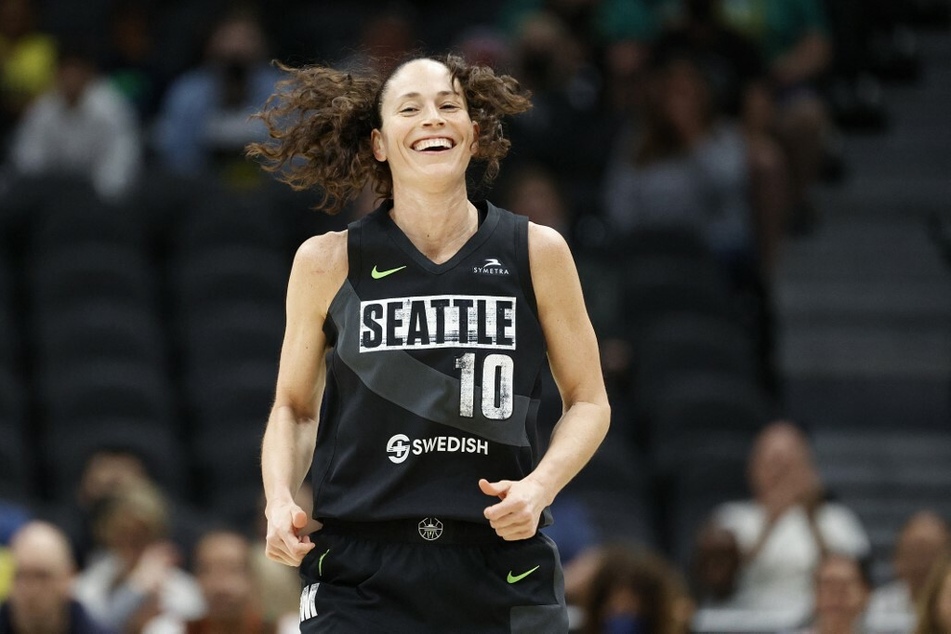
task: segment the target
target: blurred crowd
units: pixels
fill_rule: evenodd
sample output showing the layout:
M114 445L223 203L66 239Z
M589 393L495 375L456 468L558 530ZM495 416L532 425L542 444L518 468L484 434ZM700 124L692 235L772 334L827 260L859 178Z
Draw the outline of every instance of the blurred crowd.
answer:
M813 196L818 183L848 177L838 149L842 132L883 130L888 121L879 83L917 77L914 25L941 13L941 1L837 0L498 0L456 10L425 0L404 3L97 0L0 0L0 261L15 273L53 259L50 245L107 242L125 230L155 271L162 294L208 302L208 292L188 269L213 239L265 242L277 261L230 256L249 275L288 264L298 242L315 232L341 227L375 205L369 191L334 219L311 213L312 195L285 192L242 154L265 130L251 115L262 107L282 76L271 60L384 71L409 53L455 51L514 76L533 93L533 111L507 125L513 148L493 189L473 184L473 193L559 230L573 244L599 336L615 414L607 457L596 458L591 471L609 475L565 492L551 531L561 549L574 631L589 633L666 632L951 632L951 562L946 521L925 509L911 517L896 540L888 579L872 575L867 528L821 483L806 432L782 418L782 387L773 358L772 277L784 243L821 230L822 213ZM60 375L44 373L34 351L56 358L40 340L9 354L10 375L26 392L26 430L12 447L35 445L36 461L25 477L30 492L0 486L0 632L297 632L297 572L263 559L261 516L253 487L229 486L231 480L256 481L256 448L266 415L243 431L252 442L224 447L217 426L206 427L190 467L179 471L155 437L56 429L57 405L46 401ZM712 477L742 479L741 487L720 488L684 520L667 517L640 533L603 519L635 496L610 469L642 470L653 482L647 504L663 509L686 465L696 467L723 440L734 442L733 471ZM227 399L201 393L221 378L220 367L186 359L168 372L195 406L164 403L165 409L184 412L180 435L190 434ZM43 314L42 275L30 273L0 297L16 323ZM162 322L177 311L166 308L149 315L175 356L203 337ZM674 369L674 344L702 330L706 338ZM272 381L277 347L266 337L265 361L261 381ZM591 501L611 481L622 485L595 510ZM695 420L683 403L702 405L704 418ZM207 467L220 482L192 482ZM5 419L14 409L0 402L0 435ZM222 491L214 503L194 491ZM223 311L201 317L220 327ZM45 322L24 330L41 339ZM558 404L542 404L555 420ZM668 311L647 314L652 302Z

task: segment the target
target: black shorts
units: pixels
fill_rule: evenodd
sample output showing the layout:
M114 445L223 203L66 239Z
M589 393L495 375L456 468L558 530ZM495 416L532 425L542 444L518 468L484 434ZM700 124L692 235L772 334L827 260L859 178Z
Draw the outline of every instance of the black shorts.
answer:
M527 540L508 542L501 539L486 525L428 519L379 523L353 524L330 523L310 536L316 546L301 563L300 571L303 587L300 612L302 634L350 634L381 633L562 634L568 631L563 576L557 548L552 540L541 533Z

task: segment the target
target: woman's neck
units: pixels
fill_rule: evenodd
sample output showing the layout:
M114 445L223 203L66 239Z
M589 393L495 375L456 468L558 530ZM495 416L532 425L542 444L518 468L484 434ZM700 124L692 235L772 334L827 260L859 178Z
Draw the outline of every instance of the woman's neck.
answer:
M478 229L478 213L474 205L468 200L466 190L464 185L451 191L435 193L419 191L418 189L408 190L394 187L394 205L390 213L393 220L400 229L421 253L434 262L440 264L450 259Z

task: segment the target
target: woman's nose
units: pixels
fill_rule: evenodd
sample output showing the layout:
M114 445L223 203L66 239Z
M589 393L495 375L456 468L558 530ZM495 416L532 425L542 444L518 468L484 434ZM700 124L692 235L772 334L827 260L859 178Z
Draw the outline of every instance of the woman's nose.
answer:
M432 105L426 106L424 112L424 119L423 121L424 125L441 125L445 123L445 120L440 109L433 104Z

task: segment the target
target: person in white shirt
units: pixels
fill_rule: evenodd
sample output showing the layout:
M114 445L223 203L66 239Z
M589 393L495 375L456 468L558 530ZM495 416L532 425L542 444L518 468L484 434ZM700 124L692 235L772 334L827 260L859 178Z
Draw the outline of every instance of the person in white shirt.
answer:
M65 174L87 179L101 198L111 201L120 199L128 193L134 184L142 163L142 148L138 121L134 110L121 93L99 74L92 57L81 48L65 45L60 52L55 86L39 97L26 111L15 129L9 159L15 171L25 175Z
M197 618L205 613L206 608L200 587L194 577L178 566L180 555L178 546L167 538L168 520L166 501L160 491L148 483L130 483L104 502L95 524L103 549L91 557L91 561L77 578L74 587L75 596L89 611L94 618L114 629L125 632L138 632L146 622L158 615L167 614L183 620Z
M821 558L832 553L860 559L868 555L870 548L869 540L857 516L844 505L827 500L805 435L794 424L784 421L770 424L758 436L750 456L749 477L753 499L726 503L715 510L713 521L735 534L741 553L741 568L735 592L729 607L750 618L762 619L779 629L794 627L804 622L812 612L814 576Z

